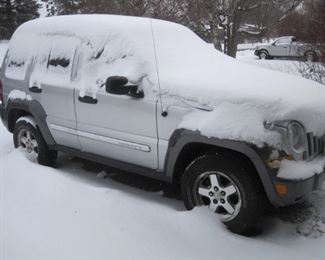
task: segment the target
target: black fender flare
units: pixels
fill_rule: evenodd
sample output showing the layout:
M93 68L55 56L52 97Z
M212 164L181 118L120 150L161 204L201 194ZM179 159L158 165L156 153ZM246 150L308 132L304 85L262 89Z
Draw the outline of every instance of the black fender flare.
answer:
M10 120L11 112L15 110L22 111L26 112L31 115L34 119L44 139L49 146L52 146L56 144L54 139L50 131L46 122L46 120L47 116L45 111L39 102L35 100L19 99L9 99L5 109L5 117L7 122L7 126L10 131Z
M270 202L275 206L280 206L281 203L277 194L272 180L273 178L267 168L261 157L267 157L270 153L270 149L261 149L261 152L265 155L259 155L256 147L250 144L244 142L231 140L227 140L203 136L198 131L194 131L183 129L177 129L170 138L168 150L165 161L165 168L166 174L168 178L173 179L175 171L175 167L179 156L185 146L192 143L196 143L208 145L226 149L234 151L242 154L249 158L256 169L258 175L264 188L266 194Z
M266 53L269 58L270 56L270 54L268 50L266 49L263 49L259 50L259 57L261 53L264 52Z

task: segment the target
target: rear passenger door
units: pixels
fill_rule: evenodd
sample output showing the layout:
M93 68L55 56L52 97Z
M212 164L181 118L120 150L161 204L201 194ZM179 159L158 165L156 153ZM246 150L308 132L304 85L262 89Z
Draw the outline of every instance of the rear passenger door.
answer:
M29 81L29 89L33 96L38 96L43 108L45 111L47 116L46 120L52 135L57 144L67 146L73 148L80 149L80 146L76 131L76 120L74 104L74 89L72 85L72 71L76 49L76 43L70 40L72 39L61 37L60 42L52 41L49 49L47 55L39 55L34 58L32 72Z

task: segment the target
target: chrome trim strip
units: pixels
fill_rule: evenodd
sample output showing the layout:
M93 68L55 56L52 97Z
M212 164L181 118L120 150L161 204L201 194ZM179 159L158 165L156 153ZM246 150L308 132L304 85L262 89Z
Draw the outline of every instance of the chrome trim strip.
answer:
M102 136L89 133L77 130L78 135L82 137L98 141L104 142L115 145L130 149L146 152L150 152L151 150L150 146L145 145L127 141L122 140L109 137Z
M63 132L68 134L77 135L86 138L107 143L119 146L126 148L144 152L148 152L152 151L150 146L136 143L122 140L104 136L92 134L90 133L81 131L74 129L61 126L52 124L50 124L50 129L53 130Z
M77 135L77 131L76 129L64 127L59 125L51 124L49 126L51 130L67 133L68 134Z

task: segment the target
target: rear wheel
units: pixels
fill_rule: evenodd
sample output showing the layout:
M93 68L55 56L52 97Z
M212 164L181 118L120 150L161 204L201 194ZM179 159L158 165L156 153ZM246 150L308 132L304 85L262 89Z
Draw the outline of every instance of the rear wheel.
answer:
M222 222L226 225L228 229L235 233L243 235L249 235L261 213L262 207L258 192L259 188L254 179L243 168L227 157L220 155L208 155L208 154L198 158L187 167L182 179L182 194L185 205L187 209L191 209L197 206L205 206L210 208L212 212L218 215Z
M19 118L15 126L13 135L15 148L20 148L29 160L37 162L42 165L49 166L54 166L57 158L57 152L49 149L36 125L31 117L27 117L23 118Z
M315 52L311 51L307 51L309 52L306 52L304 56L305 56L305 60L309 62L313 62L317 60L317 56Z

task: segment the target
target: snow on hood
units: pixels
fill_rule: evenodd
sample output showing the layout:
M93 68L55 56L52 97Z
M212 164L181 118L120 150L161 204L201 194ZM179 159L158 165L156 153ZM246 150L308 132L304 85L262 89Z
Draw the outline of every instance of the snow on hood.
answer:
M267 143L274 144L278 138L274 135L267 133L263 126L263 121L288 120L296 120L304 124L307 130L321 136L325 134L325 87L315 82L291 75L261 68L240 62L217 51L197 37L193 32L182 26L154 20L154 34L156 45L161 90L164 95L178 96L214 108L213 112L209 113L197 111L187 116L180 126L195 130L199 130L207 135L212 136L257 142L261 141L268 135Z

